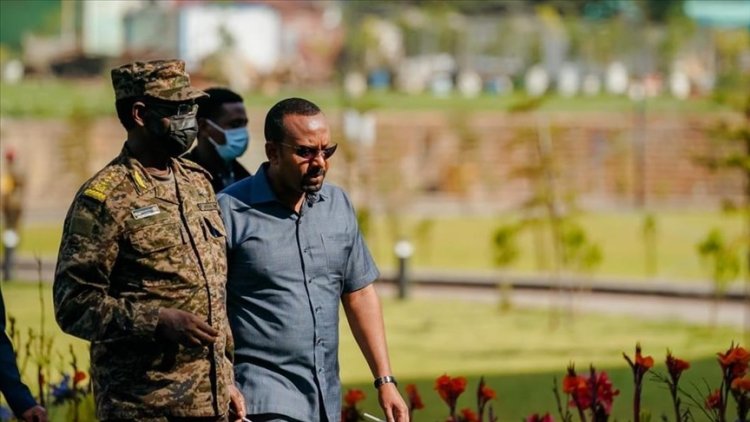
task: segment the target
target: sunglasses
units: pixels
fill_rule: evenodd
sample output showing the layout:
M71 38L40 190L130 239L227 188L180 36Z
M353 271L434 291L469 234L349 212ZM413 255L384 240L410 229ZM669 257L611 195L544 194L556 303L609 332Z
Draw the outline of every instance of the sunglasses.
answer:
M190 103L174 104L176 105L153 102L147 104L147 107L151 108L155 113L161 116L165 116L169 117L176 116L183 116L196 113L198 109L198 105Z
M308 160L316 158L321 154L325 160L329 159L336 151L338 145L337 144L321 149L295 145L291 145L281 142L278 144L294 150L294 154L304 159Z

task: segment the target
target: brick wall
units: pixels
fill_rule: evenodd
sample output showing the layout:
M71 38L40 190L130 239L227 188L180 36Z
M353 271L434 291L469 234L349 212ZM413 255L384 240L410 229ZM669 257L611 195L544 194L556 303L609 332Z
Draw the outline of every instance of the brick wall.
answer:
M580 204L606 209L637 204L640 184L636 164L638 155L634 144L640 139L644 139L643 182L645 204L650 207L681 206L709 207L718 205L724 197L739 198L743 187L740 175L728 172L712 173L694 162L696 157L718 151L710 139L709 130L720 118L738 118L734 116L660 114L647 116L643 130L634 115L607 113L552 113L543 115L482 112L474 114L431 112L382 112L377 113L377 139L373 147L351 145L341 140L339 113L330 113L334 139L342 144L341 151L333 158L330 180L348 189L358 204L366 203L375 210L384 211L399 209L417 212L487 212L513 208L529 198L533 190L531 181L518 174L522 169L538 162L536 139L541 135L554 159L554 182L560 192L574 194ZM27 175L26 215L58 217L65 212L84 176L93 174L119 152L126 135L115 117L81 123L68 120L1 119L0 124L0 147L14 146ZM242 160L252 172L263 159L262 122L265 110L250 110L251 148Z

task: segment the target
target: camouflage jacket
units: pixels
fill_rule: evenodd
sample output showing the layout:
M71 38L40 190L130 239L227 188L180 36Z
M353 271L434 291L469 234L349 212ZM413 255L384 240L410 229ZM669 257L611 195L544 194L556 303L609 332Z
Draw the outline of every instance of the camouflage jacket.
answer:
M85 184L76 195L65 221L54 283L54 303L57 322L64 331L91 342L91 372L98 419L131 419L166 416L211 416L227 414L229 399L228 387L233 381L230 354L233 346L225 309L226 254L225 249L225 233L214 193L204 170L190 161L179 159L172 160L171 167L174 178L171 185L154 180L124 148L122 153ZM212 347L185 347L154 336L160 307L181 309L198 315L222 333Z

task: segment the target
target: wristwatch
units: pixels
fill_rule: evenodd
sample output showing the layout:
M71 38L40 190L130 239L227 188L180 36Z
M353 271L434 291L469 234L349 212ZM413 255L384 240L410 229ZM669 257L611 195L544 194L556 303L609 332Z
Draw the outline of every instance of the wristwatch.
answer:
M383 385L388 383L392 383L396 386L398 384L396 379L394 376L389 375L376 378L373 383L375 388L378 389Z

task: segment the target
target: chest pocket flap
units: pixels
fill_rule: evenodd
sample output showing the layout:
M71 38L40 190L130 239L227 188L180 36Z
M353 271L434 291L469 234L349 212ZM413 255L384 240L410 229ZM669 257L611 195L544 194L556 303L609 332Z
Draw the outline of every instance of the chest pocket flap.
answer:
M139 252L145 254L163 250L183 243L183 239L180 224L176 222L169 222L165 223L148 225L130 233L129 237L134 249Z
M224 227L223 222L221 218L216 211L209 213L204 213L204 220L206 227L208 233L206 234L214 238L222 238L226 236L226 231Z

